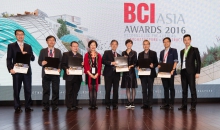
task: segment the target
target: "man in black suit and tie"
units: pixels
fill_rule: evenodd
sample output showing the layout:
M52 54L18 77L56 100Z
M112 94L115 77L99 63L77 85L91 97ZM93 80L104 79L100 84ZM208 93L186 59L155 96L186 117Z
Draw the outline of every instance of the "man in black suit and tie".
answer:
M149 67L151 71L150 75L143 75L139 76L141 81L142 88L143 100L143 106L141 106L141 109L150 109L152 108L153 94L153 88L154 78L156 77L156 73L155 69L158 65L157 54L155 51L150 50L150 41L144 39L143 44L144 51L140 52L138 56L138 60L143 59L150 59L151 63ZM138 63L137 61L138 70L139 68L140 70Z
M72 111L78 109L82 109L82 107L79 107L77 104L77 100L78 92L79 92L82 80L82 75L69 75L69 57L76 57L83 58L83 56L82 55L78 53L78 42L74 41L70 44L71 47L71 51L63 53L63 56L61 66L64 71L64 74L63 79L66 80L66 95L65 100L68 111ZM83 66L83 61L82 64Z
M29 66L27 74L19 73L15 73L15 70L14 72L13 68L16 63L16 58L17 52L21 52L24 54L30 54L31 56L30 60L33 61L34 61L35 57L34 58L33 52L31 46L25 43L24 42L24 37L25 35L23 30L17 29L16 31L15 29L15 34L17 41L17 42L9 44L8 45L7 56L6 61L7 59L7 66L8 70L12 75L13 80L14 100L14 106L15 112L22 112L20 101L20 92L22 83L22 81L24 86L25 102L25 111L27 112L32 111L34 110L30 107L32 102L31 96L32 90L32 82L31 84L32 79L32 75L30 63Z
M62 57L61 51L58 49L54 47L54 46L56 42L56 38L53 36L51 35L46 38L46 42L47 42L48 46L47 48L43 48L40 52L39 59L38 58L38 63L41 67L42 65L42 78L43 96L43 104L44 108L41 110L45 111L49 111L49 107L50 89L50 85L52 82L52 110L54 111L58 111L58 107L57 107L59 99L59 91L60 79L60 75L53 75L45 74L45 70L44 72L45 67L44 67L47 63L47 61L45 61L45 57L59 58L60 63L61 63ZM60 64L59 67L57 71L60 72Z
M102 64L104 64L105 65L103 73L104 78L105 82L105 93L106 91L105 97L106 109L110 109L110 105L111 103L110 101L111 89L113 85L113 100L112 105L113 103L113 109L117 109L118 107L118 92L120 77L120 73L116 73L116 69L115 68L116 62L114 60L115 57L119 57L120 56L116 51L116 50L118 46L118 41L116 40L112 40L110 46L111 44L111 50L109 50L105 51L103 56L102 59Z
M165 49L160 52L160 56L159 61L161 63L166 63L173 64L173 68L171 72L171 78L161 78L164 89L164 91L165 105L163 105L159 108L164 109L173 109L175 94L174 81L174 77L176 74L176 66L178 62L178 57L177 50L174 48L170 48L171 40L169 37L165 37L163 40L164 45ZM158 65L158 68L160 68L160 65ZM170 94L170 98L169 100L169 96Z
M194 47L191 46L191 36L188 34L187 34L183 36L183 41L185 45L185 49L184 49L180 51L181 63L181 75L182 93L182 97L183 95L182 102L182 106L179 108L177 109L182 110L186 110L187 108L188 89L188 85L189 86L191 93L191 106L190 111L196 110L197 96L196 88L196 84L195 82L196 78L199 78L200 71L201 67L201 63L200 54L198 48Z

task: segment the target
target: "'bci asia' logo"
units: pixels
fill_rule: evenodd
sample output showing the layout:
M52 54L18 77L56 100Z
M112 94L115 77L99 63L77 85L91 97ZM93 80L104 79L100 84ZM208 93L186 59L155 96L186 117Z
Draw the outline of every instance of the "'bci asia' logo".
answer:
M149 24L144 26L126 25L124 32L125 33L164 33L169 34L167 33L174 34L184 34L186 31L184 26L174 26L173 24L185 24L185 21L182 14L168 13L158 13L158 15L155 14L155 12L156 8L155 3L146 4L148 3L140 3L136 5L137 4L131 3L124 3L124 23L133 23L138 22L142 24L149 23L151 24ZM168 26L154 26L155 22L156 23L161 25L162 24L170 25ZM157 15L157 19L156 17Z
M147 22L151 23L155 23L172 24L177 24L181 22L184 24L185 24L185 22L182 14L171 14L173 13L161 14L160 12L158 19L157 17L157 21L155 21L155 3L150 3L149 5L146 3L140 3L137 5L136 5L133 3L124 3L124 23L132 23L136 21L136 20L140 23L147 23ZM146 14L147 13L149 14Z

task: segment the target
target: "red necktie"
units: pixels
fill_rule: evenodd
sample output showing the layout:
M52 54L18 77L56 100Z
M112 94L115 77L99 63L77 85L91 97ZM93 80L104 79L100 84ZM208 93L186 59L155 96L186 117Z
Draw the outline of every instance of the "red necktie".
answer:
M114 57L116 57L116 53L114 51L113 53Z

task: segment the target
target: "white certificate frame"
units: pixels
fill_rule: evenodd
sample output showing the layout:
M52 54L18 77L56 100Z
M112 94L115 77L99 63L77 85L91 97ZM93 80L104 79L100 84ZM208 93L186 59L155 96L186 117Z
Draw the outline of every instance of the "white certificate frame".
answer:
M13 69L15 72L16 73L20 73L27 74L29 66L27 65L29 64L17 63L16 63L13 68Z
M167 72L159 72L157 76L157 77L162 78L171 78L171 73Z
M44 72L45 70L45 74L52 75L60 75L60 73L59 73L57 68L47 67L45 67Z
M83 75L83 71L82 67L70 67L69 70L69 75Z
M151 69L149 68L141 68L138 70L138 74L139 76L144 75L142 76L146 75L146 76L151 74Z

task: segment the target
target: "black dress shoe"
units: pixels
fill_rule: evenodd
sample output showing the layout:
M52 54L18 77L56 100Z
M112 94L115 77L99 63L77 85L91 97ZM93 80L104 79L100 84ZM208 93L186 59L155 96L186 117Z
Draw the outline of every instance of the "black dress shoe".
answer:
M76 107L72 107L67 109L68 111L72 111L76 110Z
M107 104L106 109L110 109L110 106L108 105Z
M147 105L143 105L142 107L141 105L141 109L147 109L149 107Z
M160 109L168 109L169 108L169 104L164 105L160 106Z
M25 108L25 112L29 112L33 111L33 109L29 107L27 108Z
M179 110L187 110L187 106L182 106L177 109Z
M96 106L93 107L96 109L98 109L98 107Z
M45 107L41 110L44 111L49 111L49 107Z
M196 109L196 107L192 107L188 110L193 111L197 110Z
M172 110L173 109L173 105L169 105L169 109Z
M75 106L76 109L82 109L82 107L80 106Z
M52 109L52 111L58 111L60 109L56 106L55 105Z
M115 105L114 104L113 109L118 109L118 107L119 106Z
M152 106L148 106L148 109L152 109Z
M22 112L22 109L19 107L15 109L15 113L19 113Z
M91 107L90 105L88 109L93 109L92 105Z

